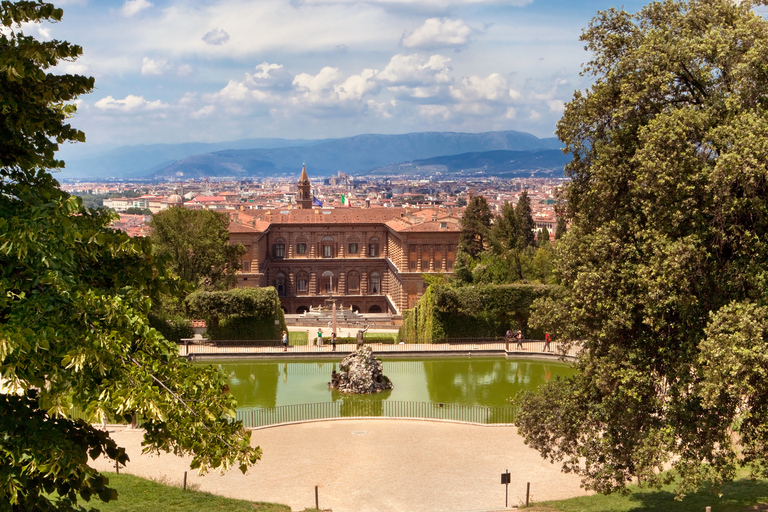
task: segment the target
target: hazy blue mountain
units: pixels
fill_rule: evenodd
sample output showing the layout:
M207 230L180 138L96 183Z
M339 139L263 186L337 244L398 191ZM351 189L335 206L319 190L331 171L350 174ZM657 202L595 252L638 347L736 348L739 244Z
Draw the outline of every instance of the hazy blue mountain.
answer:
M92 151L87 144L77 144L64 146L58 156L66 162L66 168L56 177L63 178L128 178L147 177L181 159L195 155L230 149L273 148L317 143L319 141L298 139L294 140L274 138L260 138L214 143L155 144L149 145L121 146L113 149Z
M326 176L339 171L356 174L395 164L439 157L493 151L526 151L559 150L561 143L555 138L540 139L528 133L513 131L499 131L482 133L424 132L396 135L383 135L369 134L345 138L314 140L254 139L216 143L160 144L121 147L105 151L88 151L88 145L66 147L61 156L66 162L66 169L57 177L64 178L133 178L152 177L157 178L244 177L295 176L305 162L312 176Z
M312 176L326 176L340 171L355 174L398 163L441 156L498 150L528 151L549 149L558 150L562 145L556 138L540 139L528 133L512 131L477 133L423 132L399 135L362 135L346 138L326 140L300 146L253 149L232 149L186 157L156 172L157 177L172 177L197 178L207 176L256 176L295 175L303 162Z
M562 177L565 164L570 160L570 156L564 154L559 150L514 151L500 150L481 152L473 152L456 155L449 155L417 160L371 170L370 174L375 175L409 174L416 175L434 175L438 173L447 174L455 176L488 175L507 178L520 177Z

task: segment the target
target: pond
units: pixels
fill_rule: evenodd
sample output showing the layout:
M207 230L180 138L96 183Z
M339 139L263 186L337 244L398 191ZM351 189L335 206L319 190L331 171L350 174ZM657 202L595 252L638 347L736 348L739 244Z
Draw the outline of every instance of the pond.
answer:
M556 361L537 361L526 359L474 358L458 358L407 360L383 360L383 373L393 381L394 390L358 398L368 401L426 402L436 404L457 404L461 405L495 407L507 405L509 398L524 390L533 389L558 376L565 377L573 374L572 366ZM291 359L283 360L215 361L229 377L230 390L238 400L239 410L264 409L308 403L334 402L345 397L328 387L331 372L338 369L339 362Z

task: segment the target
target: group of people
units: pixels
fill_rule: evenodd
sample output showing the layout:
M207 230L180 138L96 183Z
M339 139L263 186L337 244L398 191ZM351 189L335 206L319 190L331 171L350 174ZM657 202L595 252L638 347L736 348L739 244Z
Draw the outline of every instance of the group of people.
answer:
M282 343L285 351L287 351L288 345L288 335L286 331L282 331ZM331 337L332 351L336 351L336 345L337 335L335 331L333 331ZM319 328L317 336L317 346L323 346L322 340L323 336L323 332L321 328Z
M524 338L522 331L518 329L514 334L511 329L508 329L505 336L507 343L513 339L517 340L516 341L516 349L524 349L522 341ZM550 344L551 342L551 337L549 333L545 333L544 341L545 341L543 349L544 352L551 352Z

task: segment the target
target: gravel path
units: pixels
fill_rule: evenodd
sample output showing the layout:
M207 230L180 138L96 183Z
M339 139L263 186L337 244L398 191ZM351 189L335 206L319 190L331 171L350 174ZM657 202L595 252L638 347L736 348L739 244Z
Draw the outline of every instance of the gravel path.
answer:
M509 489L509 507L525 503L526 482L531 482L531 502L585 495L577 477L560 473L559 468L542 459L537 452L524 445L514 426L486 426L418 420L366 419L346 419L286 425L255 430L251 437L264 451L262 460L244 476L236 468L222 477L217 473L200 477L193 471L188 472L188 484L199 486L200 490L234 498L288 504L295 512L315 507L315 485L318 489L320 508L341 512L450 512L492 510L503 510L505 505L505 486L500 483L500 476L507 468L511 474ZM180 486L190 461L167 454L158 457L141 454L142 432L111 425L109 429L120 446L126 447L131 461L122 471ZM97 469L115 471L104 459L92 463Z

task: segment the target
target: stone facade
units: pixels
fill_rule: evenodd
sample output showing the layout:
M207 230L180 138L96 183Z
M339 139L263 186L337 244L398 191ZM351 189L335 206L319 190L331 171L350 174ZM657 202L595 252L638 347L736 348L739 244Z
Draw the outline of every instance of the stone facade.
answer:
M423 273L452 273L460 229L459 213L440 209L384 208L306 208L304 201L301 208L278 210L244 210L231 213L230 244L244 244L246 251L237 286L275 286L286 313L302 313L312 307L325 305L325 299L335 297L339 306L367 313L389 313L395 315L415 305L425 289ZM300 191L309 183L303 168Z

